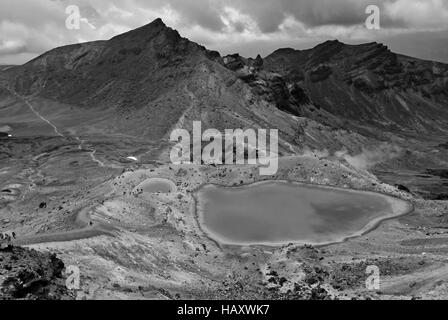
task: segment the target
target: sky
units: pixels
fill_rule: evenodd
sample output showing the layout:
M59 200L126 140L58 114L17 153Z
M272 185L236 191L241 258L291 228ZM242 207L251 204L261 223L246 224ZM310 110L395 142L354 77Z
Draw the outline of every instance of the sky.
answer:
M87 41L108 39L116 35L146 24L157 18L162 18L165 24L179 31L182 36L223 54L238 53L246 57L265 56L279 48L307 49L327 40L337 39L343 42L353 44L376 41L386 44L393 51L424 59L448 62L448 0L0 0L0 64L21 64L49 50L59 46ZM379 7L380 29L374 30L366 28L366 9L370 4ZM70 21L73 5L80 11L80 24L78 29L68 28L65 22Z

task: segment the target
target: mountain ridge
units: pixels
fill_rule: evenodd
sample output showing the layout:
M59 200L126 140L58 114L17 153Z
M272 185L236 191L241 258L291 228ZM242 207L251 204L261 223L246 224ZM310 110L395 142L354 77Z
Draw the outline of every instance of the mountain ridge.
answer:
M223 56L183 37L158 18L151 23L103 41L97 41L56 48L25 64L0 73L3 85L23 96L36 97L64 103L85 111L92 108L103 110L109 123L99 125L109 132L116 130L134 135L141 135L156 139L165 139L172 128L179 126L190 127L193 120L203 120L204 125L217 128L234 127L278 127L286 145L333 148L329 141L333 131L348 132L334 147L357 144L364 138L385 141L384 131L393 135L418 137L422 133L441 136L448 134L448 65L411 58L393 53L385 45L374 42L357 45L348 45L336 40L330 40L306 50L279 49L264 58L246 58L236 54ZM439 119L433 117L438 113Z

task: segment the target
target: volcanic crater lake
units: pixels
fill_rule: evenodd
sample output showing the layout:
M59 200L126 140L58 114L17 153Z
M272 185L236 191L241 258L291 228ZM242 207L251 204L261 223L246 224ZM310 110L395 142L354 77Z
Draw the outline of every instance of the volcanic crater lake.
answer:
M226 187L209 184L202 187L196 192L196 212L202 229L209 237L222 244L237 245L281 245L290 243L320 245L339 242L351 237L358 236L370 230L383 220L405 214L412 210L412 205L406 201L377 193L311 185L282 181L268 181L240 187Z

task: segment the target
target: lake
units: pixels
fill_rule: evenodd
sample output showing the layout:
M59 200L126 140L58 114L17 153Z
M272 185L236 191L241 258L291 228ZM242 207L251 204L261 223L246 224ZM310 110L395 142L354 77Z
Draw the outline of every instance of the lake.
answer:
M137 192L140 191L148 194L155 193L172 193L177 191L177 187L176 186L171 180L162 178L150 178L146 180L140 183L140 184L133 190Z
M281 245L291 243L319 245L343 241L348 238L360 235L374 228L382 220L405 214L411 210L412 206L407 201L376 193L295 183L283 181L269 181L240 187L227 187L208 184L200 188L195 194L197 215L202 229L211 238L222 244L243 245Z

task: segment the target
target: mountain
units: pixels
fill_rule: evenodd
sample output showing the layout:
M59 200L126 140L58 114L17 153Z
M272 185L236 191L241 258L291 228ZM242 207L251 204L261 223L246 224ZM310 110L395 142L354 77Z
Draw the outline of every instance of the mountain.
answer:
M242 78L259 92L263 93L268 88L275 88L271 95L276 102L279 108L297 116L304 116L331 124L332 116L351 121L361 130L365 125L397 133L434 134L447 134L448 104L448 65L440 63L425 61L393 53L386 46L376 43L370 43L359 45L346 45L336 40L323 43L310 50L278 49L263 60L263 66L249 76L242 71Z
M304 149L318 150L360 152L367 146L376 146L389 142L405 147L418 141L424 141L423 145L436 145L448 141L448 65L404 56L391 52L386 46L376 43L349 45L336 41L328 41L308 50L280 49L266 57L244 58L237 54L222 56L180 36L178 32L166 26L161 19L157 19L149 24L107 40L76 44L54 49L21 66L8 69L0 73L0 85L47 109L47 114L58 114L54 121L72 133L87 130L92 134L121 134L152 140L167 140L172 129L178 127L190 128L193 120L201 120L204 128L278 128L280 132L280 149L283 154L300 152ZM407 157L405 166L410 166L420 157L414 154ZM64 118L64 110L70 110L70 121ZM432 162L443 163L443 156L436 157ZM0 93L3 97L11 94L3 89Z
M162 20L158 19L147 25L117 36L107 41L100 41L71 45L52 50L23 65L1 73L0 80L4 86L22 96L34 99L36 104L40 100L56 101L86 114L92 113L90 120L97 118L92 125L101 133L121 133L155 140L167 137L173 128L195 120L202 120L205 126L221 129L251 125L255 127L270 127L271 122L283 123L285 116L275 108L266 108L263 101L253 95L249 87L238 79L235 73L225 67L218 52L210 51L199 45L180 36L178 32L166 26ZM63 125L71 127L71 131L80 131L83 124L73 122ZM101 115L96 114L99 109Z

